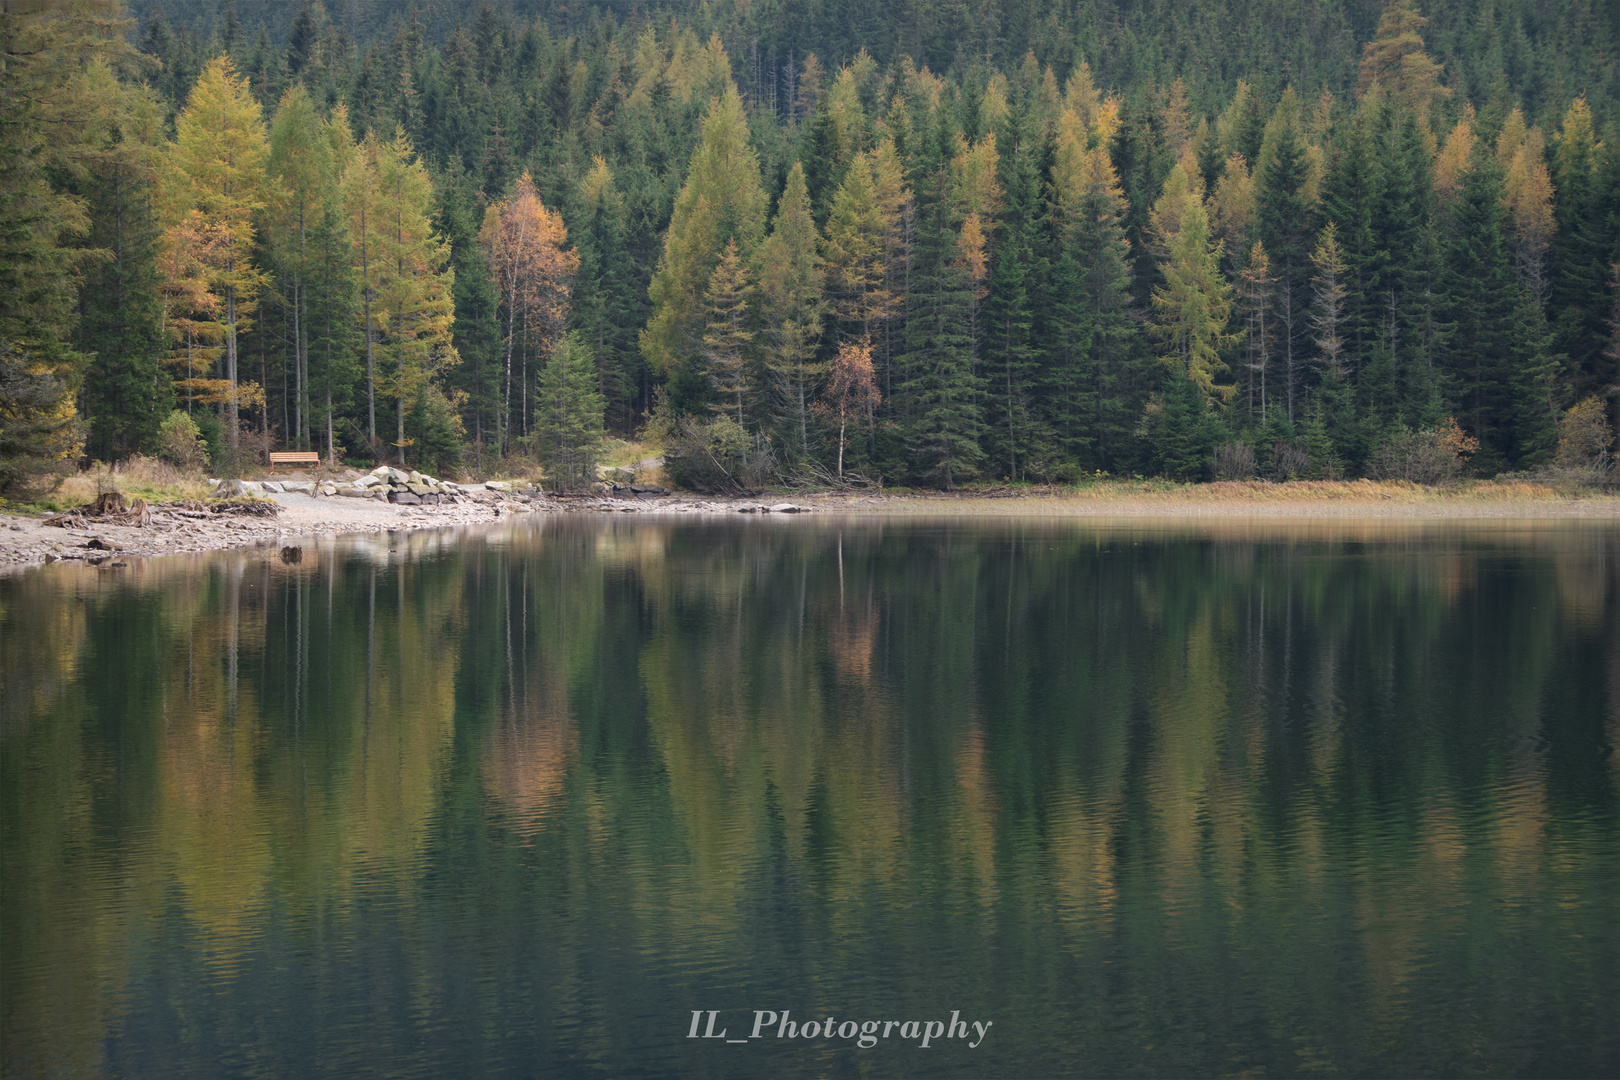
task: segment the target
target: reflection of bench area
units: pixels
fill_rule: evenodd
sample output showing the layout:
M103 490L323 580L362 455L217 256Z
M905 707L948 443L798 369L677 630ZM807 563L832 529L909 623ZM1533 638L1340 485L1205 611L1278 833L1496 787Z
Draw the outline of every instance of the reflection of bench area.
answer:
M271 452L268 456L271 469L280 464L305 465L318 465L320 461L320 456L318 452Z

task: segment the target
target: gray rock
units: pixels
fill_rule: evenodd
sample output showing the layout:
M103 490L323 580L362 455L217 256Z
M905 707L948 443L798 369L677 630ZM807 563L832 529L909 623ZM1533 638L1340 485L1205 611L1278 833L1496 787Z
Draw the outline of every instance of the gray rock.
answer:
M776 513L798 513L803 512L805 508L786 502L773 505L768 508L769 512Z
M336 495L338 490L336 484L330 481L327 481L322 483L319 489L320 494L330 497Z
M388 497L390 502L403 505L417 505L423 501L420 496L408 490L397 490L390 493Z
M507 492L511 490L513 485L510 482L490 480L485 482L484 487L490 490L500 492Z
M281 487L284 492L313 495L315 491L315 484L311 481L288 481L282 483Z
M738 513L754 513L761 512L763 508L756 505L742 505L735 508Z
M249 494L249 489L242 480L223 480L211 493L211 497L218 498L240 497Z
M371 489L366 488L345 486L336 489L336 494L343 497L364 498L369 498L373 497L374 493Z
M284 490L284 486L281 482L267 481L263 481L258 483L262 490L267 493L279 493Z
M374 473L363 476L354 481L355 485L367 488L371 488L386 482L385 475L381 476Z
M396 486L403 486L409 482L409 474L397 468L390 467L387 474L387 478L390 483Z

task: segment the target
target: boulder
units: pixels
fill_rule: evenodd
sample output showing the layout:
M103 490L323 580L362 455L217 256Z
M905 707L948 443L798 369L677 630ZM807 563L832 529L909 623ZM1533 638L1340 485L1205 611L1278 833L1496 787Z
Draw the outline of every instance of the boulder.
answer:
M390 467L387 474L388 481L393 485L401 487L409 483L410 477L408 473L399 469Z
M330 497L336 495L338 490L337 485L331 481L326 481L321 484L318 490L321 495Z
M419 505L422 501L420 496L408 490L395 490L388 495L389 501L397 504L406 505Z
M311 481L289 481L281 483L281 487L284 492L305 494L313 496L315 489L315 484Z
M507 492L511 491L513 485L509 482L505 481L496 481L493 480L485 482L485 488L493 491L502 492Z
M251 492L244 482L240 480L223 480L211 493L211 497L220 498L238 497L247 495Z
M742 505L735 508L738 513L754 513L761 512L762 507L755 505Z
M386 483L386 477L374 473L365 475L354 481L354 485L365 488L371 488Z
M259 484L261 490L267 493L281 493L284 489L283 484L279 482L271 481L261 481Z
M418 482L412 482L406 485L406 490L419 496L432 493L433 489L428 485Z
M768 508L769 512L776 513L798 513L803 512L805 508L786 502L772 505Z
M358 498L372 498L374 493L371 489L362 487L345 486L337 488L335 493L340 496Z
M667 494L667 490L657 485L630 484L630 490L637 495L662 495Z

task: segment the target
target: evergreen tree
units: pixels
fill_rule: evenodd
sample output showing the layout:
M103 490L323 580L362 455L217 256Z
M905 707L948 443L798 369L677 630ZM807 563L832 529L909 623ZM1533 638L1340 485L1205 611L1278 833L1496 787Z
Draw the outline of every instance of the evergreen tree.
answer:
M915 170L918 224L911 308L906 321L906 352L900 362L906 378L901 388L912 466L920 477L948 489L976 475L982 463L980 388L973 366L969 329L971 296L965 268L958 259L959 231L952 217L949 195L949 156L955 141L942 109L919 149Z
M1000 142L1007 148L999 159L1000 185L1006 193L999 227L1000 241L995 251L983 313L983 369L989 393L986 422L991 461L1006 463L1008 477L1016 481L1027 470L1029 459L1050 456L1036 432L1038 370L1033 303L1034 291L1040 287L1043 268L1036 264L1042 237L1043 206L1036 143L1027 109L1008 115Z
M1279 103L1268 128L1256 170L1258 181L1256 212L1259 240L1264 244L1276 282L1274 311L1279 381L1278 395L1290 419L1295 420L1307 389L1306 361L1309 354L1307 313L1310 301L1310 239L1314 231L1313 215L1305 191L1308 168L1298 116L1298 101L1290 88Z
M757 393L751 370L753 332L749 328L747 295L750 289L747 268L740 256L734 238L728 241L714 270L704 296L705 327L702 339L702 372L708 381L712 398L708 407L718 413L734 413L734 420L740 428L747 428L747 411Z
M780 426L801 459L810 457L809 424L812 398L825 366L815 362L816 347L826 307L823 297L825 278L804 170L795 162L778 206L772 233L761 246L756 259L765 334L763 360Z
M86 245L107 253L106 259L86 264L80 289L77 348L89 360L84 389L85 410L90 420L88 451L97 459L113 460L156 448L160 426L173 407L173 389L162 364L164 348L157 256L159 231L153 206L155 173L161 137L161 105L146 86L118 87L106 66L96 66L88 74L100 84L95 91L113 106L107 115L106 147L84 184L85 207L91 223Z
M1474 148L1448 226L1446 318L1456 326L1445 355L1448 398L1455 414L1482 447L1475 464L1494 466L1513 460L1512 373L1517 358L1511 354L1513 310L1521 291L1510 270L1501 201L1502 174L1493 154L1481 143Z
M1176 165L1164 199L1155 208L1155 214L1166 218L1172 210L1180 225L1168 242L1161 272L1165 283L1153 292L1154 332L1165 348L1160 358L1176 378L1188 379L1212 402L1227 402L1236 387L1216 382L1216 376L1227 368L1220 354L1236 337L1227 330L1232 306L1231 289L1219 270L1220 245L1210 246L1208 220L1197 188L1187 184L1183 164ZM1164 206L1167 199L1182 199L1180 207Z
M540 375L537 408L537 432L541 460L549 478L561 487L580 488L595 479L595 465L600 455L604 433L604 401L598 389L597 366L589 346L578 331L569 331L558 342Z
M642 353L653 370L674 382L691 371L702 345L704 292L726 245L734 242L739 259L750 259L764 234L766 196L761 186L757 154L749 144L747 124L738 90L728 82L723 93L711 102L703 122L701 142L693 154L691 167L674 205L660 263L648 291L654 309L641 338ZM692 407L679 385L671 385L671 395L678 409Z
M1555 328L1557 350L1566 357L1573 398L1582 398L1602 386L1603 352L1607 336L1604 318L1607 305L1604 288L1608 265L1615 255L1614 223L1605 218L1604 153L1609 150L1597 142L1591 113L1584 98L1577 98L1567 112L1552 147L1552 181L1556 191L1557 232L1553 240L1550 312Z
M627 212L623 198L614 186L613 172L599 155L584 182L577 212L581 220L573 232L580 261L573 297L573 324L590 345L601 374L600 384L611 423L619 430L630 432L637 412L636 400L644 412L651 401L645 391L645 371L637 348L636 329L643 315L635 290L636 275L627 242Z
M447 375L448 384L464 395L463 424L473 441L474 467L482 473L484 450L496 442L500 428L501 402L499 378L501 353L496 294L482 245L478 241L478 221L475 215L469 181L465 174L452 173L435 191L434 229L450 246L450 266L454 273L454 309L453 342L462 363Z

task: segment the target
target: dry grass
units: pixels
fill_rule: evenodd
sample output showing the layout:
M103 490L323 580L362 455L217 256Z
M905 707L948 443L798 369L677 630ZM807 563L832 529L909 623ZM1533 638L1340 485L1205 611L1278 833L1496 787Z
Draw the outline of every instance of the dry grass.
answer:
M105 491L117 491L129 498L140 498L153 503L205 498L213 488L201 473L188 473L160 459L137 456L129 460L111 465L98 462L91 468L65 479L56 490L38 502L33 508L58 512L87 504Z

